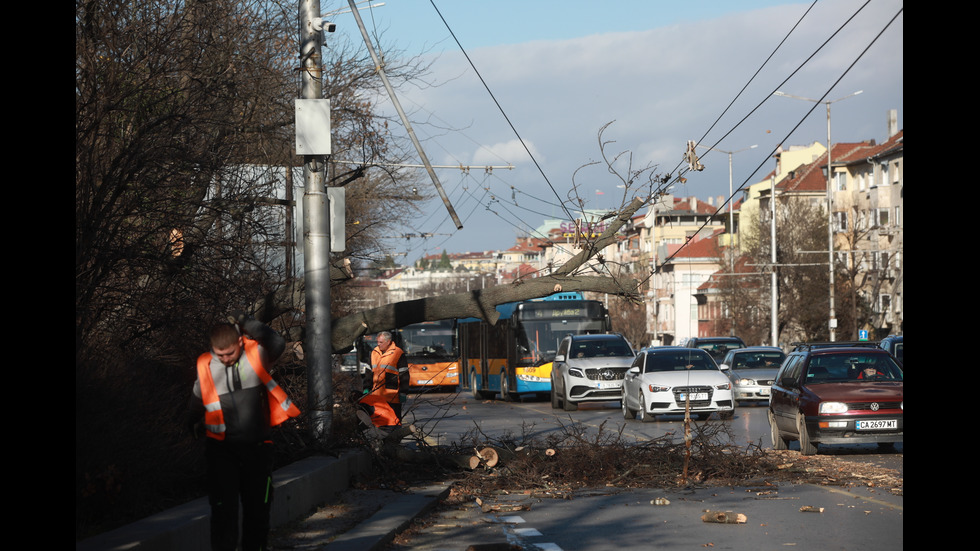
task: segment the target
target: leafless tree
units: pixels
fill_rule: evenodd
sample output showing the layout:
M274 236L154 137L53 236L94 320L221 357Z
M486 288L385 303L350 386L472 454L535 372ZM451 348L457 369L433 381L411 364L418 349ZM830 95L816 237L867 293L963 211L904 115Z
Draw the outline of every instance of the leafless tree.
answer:
M829 271L826 263L827 253L817 254L827 249L827 212L811 201L801 198L785 195L777 197L777 259L779 311L778 329L781 341L829 341ZM756 265L770 264L770 240L761 236L757 241L746 243L747 253ZM849 308L837 309L838 326L850 324ZM768 220L759 220L766 228L760 230L757 235L768 236ZM841 295L841 286L837 285L836 296L838 306Z

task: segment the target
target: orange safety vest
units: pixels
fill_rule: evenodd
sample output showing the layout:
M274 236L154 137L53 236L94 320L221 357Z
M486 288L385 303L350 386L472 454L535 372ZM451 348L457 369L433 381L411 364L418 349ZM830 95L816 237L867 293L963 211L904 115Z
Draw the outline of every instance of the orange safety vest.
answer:
M392 343L386 351L382 353L376 347L372 352L372 389L370 393L381 397L390 403L400 403L399 388L390 389L386 387L386 379L387 375L394 374L396 378L400 376L398 364L403 352L399 347Z
M254 339L244 338L244 351L249 362L256 374L265 386L269 395L270 421L270 426L276 426L291 418L297 416L301 413L285 392L272 378L262 364L258 348L258 343ZM210 352L205 352L199 356L197 364L198 376L202 398L205 408L205 426L207 436L224 441L226 428L218 394L216 390L210 368L210 364L213 357Z

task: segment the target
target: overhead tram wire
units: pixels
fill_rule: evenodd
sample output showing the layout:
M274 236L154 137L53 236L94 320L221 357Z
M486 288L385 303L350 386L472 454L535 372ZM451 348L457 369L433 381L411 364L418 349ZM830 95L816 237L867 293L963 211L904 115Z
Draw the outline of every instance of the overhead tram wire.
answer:
M903 12L904 8L900 8L897 12L874 38L861 52L825 92L819 99L787 134L780 143L785 142L802 124L836 86L854 67L867 52ZM729 199L729 202L735 194L743 189L753 175L758 172L761 168L776 151L775 147L749 176L742 183ZM659 266L663 266L675 257L688 243L684 243L678 250L668 256ZM801 69L814 55L810 55L790 76L790 77ZM825 46L830 39L829 37L814 53L814 54ZM707 221L700 226L699 230L705 228L708 222ZM711 216L713 217L720 212L721 207ZM835 36L840 30L840 27L831 37ZM659 268L655 268L651 275L659 270ZM846 25L854 17L852 16L844 25ZM789 77L786 78L781 84L785 83Z
M748 87L758 76L767 64L772 60L775 55L799 26L816 4L818 0L814 0L804 13L786 34L755 72L742 87L732 100L703 134L701 139L697 143L701 143L705 138L714 128L742 95ZM748 115L742 119L718 141L712 147L716 146L736 128L745 121ZM754 109L748 114L750 115L756 110Z
M866 2L859 7L847 20L843 23L812 53L791 73L773 90L777 90L798 72L814 57L849 24L853 21L856 16L866 7L869 5L871 0L866 0ZM770 93L752 109L727 132L718 139L711 147L715 147L743 123L763 105L770 98L772 94ZM705 137L709 131L710 133L710 128L705 134ZM705 139L703 135L702 140ZM773 54L775 54L774 50Z
M748 81L713 123L709 127L698 142L700 144L708 134L713 129L762 70L795 31L816 4L818 0L815 0L794 25ZM782 82L777 88L784 84L798 72L818 53L848 24L869 4L871 0L868 0L860 7L812 53L788 76ZM716 148L721 142L760 108L772 96L769 94L744 116L727 132L709 148ZM684 162L680 162L675 166L674 171L679 171ZM727 201L721 205L716 214L729 202Z
M825 47L835 37L871 2L868 0L860 7L843 23L816 49L785 78L773 89L777 90L782 86L797 73ZM711 148L716 148L721 142L760 108L767 101L771 98L772 93L769 93L735 125L711 146ZM741 192L748 180L753 177L771 156L776 151L773 150L746 179L740 187L733 191L731 196L716 209L715 213L712 214L711 219L713 219L718 213L722 211L727 204L732 201L736 194ZM798 27L802 20L810 10L808 9L804 15L794 26L777 48L781 47L782 45L793 31ZM775 49L767 59L763 66L770 60L775 53ZM746 85L746 88L751 81L760 72L757 71ZM726 112L736 100L734 100L725 110ZM712 124L712 128L716 125L721 116L719 116L719 119ZM674 253L675 254L683 249L683 245ZM710 128L702 137L702 141L710 130ZM701 230L707 225L707 221L701 226ZM680 162L675 169L676 170L681 166ZM741 90L738 95L741 95ZM788 136L783 140L788 139ZM813 6L811 5L811 10ZM745 88L743 87L743 92ZM737 100L737 95L735 99Z
M433 0L430 0L430 3L459 47L462 53L471 67L474 71L509 126L544 179L547 184L561 204L562 210L564 210L569 219L574 219L573 215L561 201L561 198L550 181L535 157L531 152L526 143L492 92L477 68L449 25L448 24Z

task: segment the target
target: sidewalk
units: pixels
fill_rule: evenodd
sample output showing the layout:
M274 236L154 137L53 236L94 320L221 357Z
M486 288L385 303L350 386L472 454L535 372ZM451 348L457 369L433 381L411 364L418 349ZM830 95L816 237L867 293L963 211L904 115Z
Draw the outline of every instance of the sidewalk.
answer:
M302 460L276 471L274 475L275 495L270 521L273 529L306 518L315 511L317 506L327 502L350 488L350 482L360 476L369 475L371 470L371 456L364 451L356 450L342 454L338 457L313 457ZM138 550L143 551L209 551L209 506L205 497L160 513L114 530L76 543L76 551ZM397 499L385 504L377 513L330 543L330 550L366 550L379 549L415 518L433 506L448 493L448 486L440 485L419 489L412 493L399 495Z

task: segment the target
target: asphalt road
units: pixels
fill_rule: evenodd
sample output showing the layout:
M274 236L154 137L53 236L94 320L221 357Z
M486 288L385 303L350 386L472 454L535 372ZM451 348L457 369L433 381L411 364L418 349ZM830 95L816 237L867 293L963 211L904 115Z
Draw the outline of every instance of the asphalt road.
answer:
M477 431L494 438L510 434L517 440L527 438L542 439L565 430L568 426L579 424L593 431L622 431L625 437L640 441L658 438L668 433L680 436L684 431L683 416L660 416L650 423L624 419L618 402L596 402L580 404L579 409L573 412L552 409L550 401L533 399L516 402L477 399L465 392L455 393L431 393L413 394L408 406L407 421L423 427L431 436L435 442L442 443L457 441L468 432ZM746 405L736 408L734 419L722 421L715 414L708 422L728 425L734 443L740 446L754 444L768 448L772 446L765 402L758 405ZM876 445L820 445L820 454L846 456L849 461L867 462L904 472L904 444L898 443L894 451L880 452ZM798 443L792 442L789 449L799 450Z
M773 549L777 548L890 550L903 547L903 497L878 487L840 487L789 484L779 486L670 489L649 488L643 489L600 488L581 492L570 499L553 499L531 493L497 496L480 502L465 499L441 507L416 529L405 532L385 549L418 551L532 549L556 551L586 549L590 551L633 549ZM516 439L543 438L576 424L590 431L617 431L637 441L683 432L683 416L661 417L651 423L624 420L617 402L588 404L573 412L552 409L549 401L504 402L499 400L478 400L464 394L430 394L413 399L409 409L415 423L426 428L433 440L452 441L473 430L484 438L511 435ZM771 446L765 405L739 407L733 420L723 421L714 416L708 423L727 423L735 444ZM882 454L874 445L822 446L820 454L845 456L848 461L867 462L903 471L903 446ZM742 522L732 524L705 522L721 511Z

